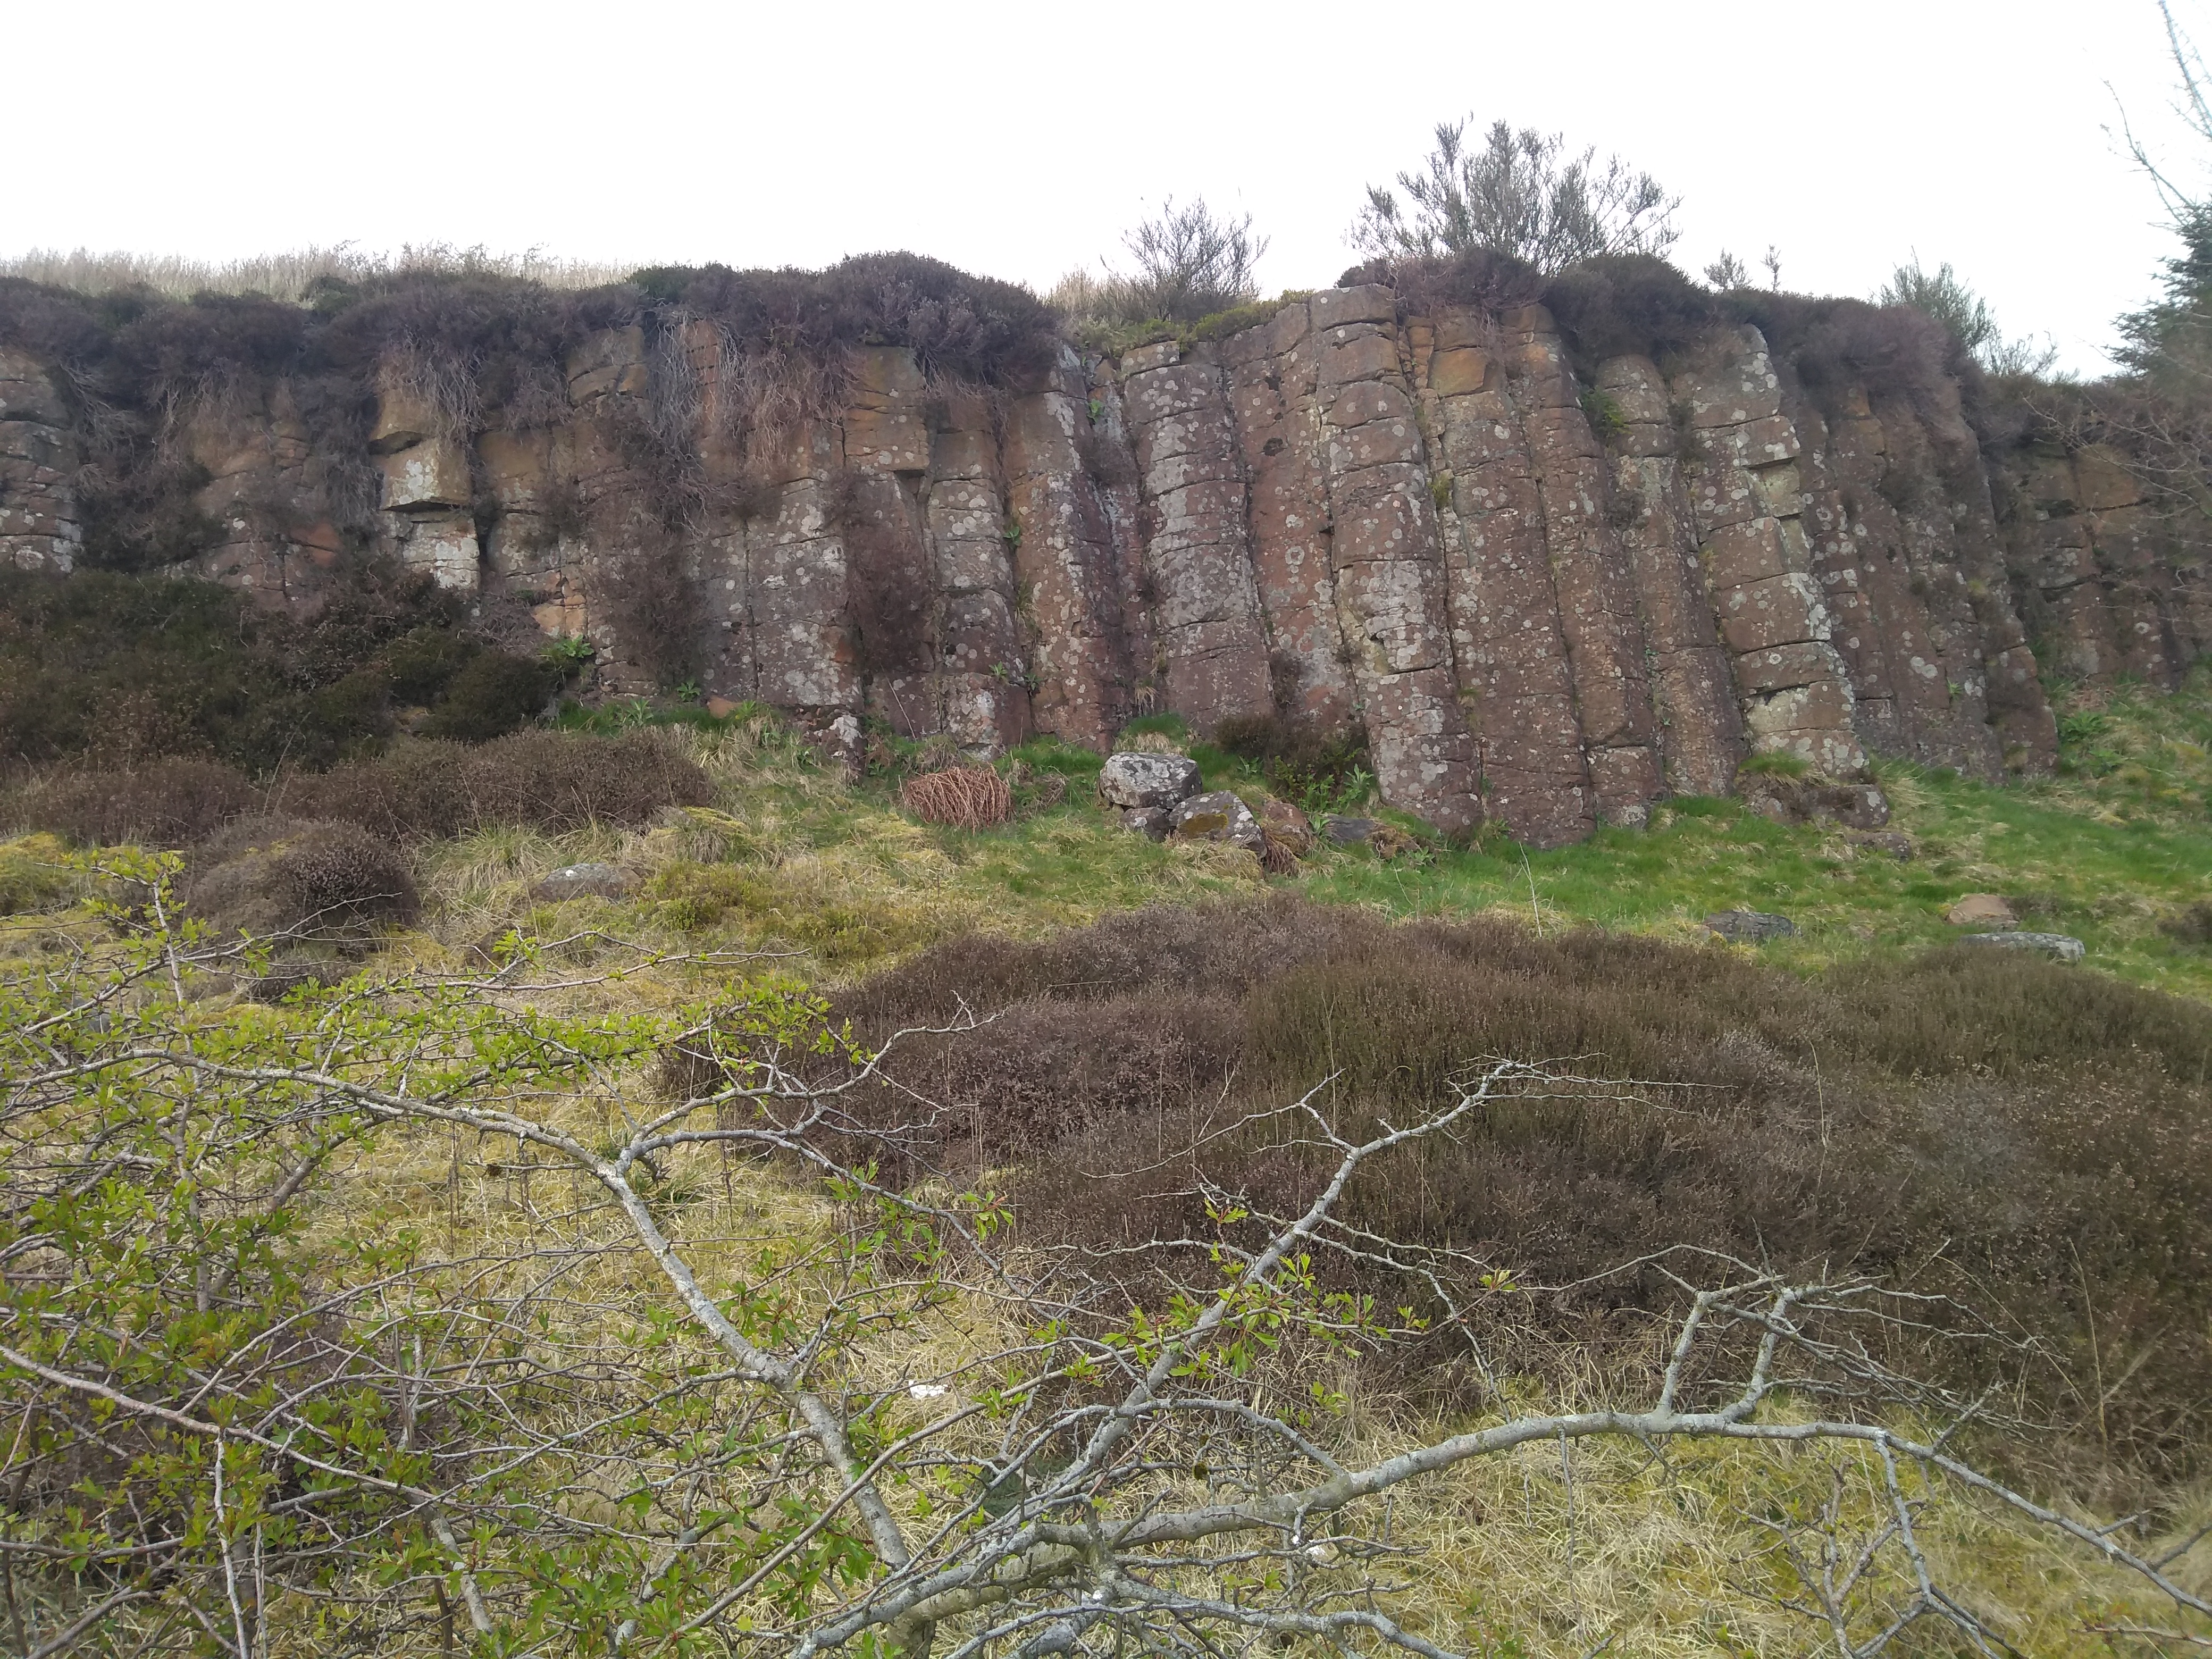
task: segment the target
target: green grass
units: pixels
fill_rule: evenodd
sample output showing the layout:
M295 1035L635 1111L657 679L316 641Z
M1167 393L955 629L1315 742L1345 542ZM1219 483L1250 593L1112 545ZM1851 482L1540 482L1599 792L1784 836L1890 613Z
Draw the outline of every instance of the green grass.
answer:
M1914 854L1905 861L1826 825L1778 826L1734 800L1680 799L1656 808L1648 830L1604 830L1579 846L1532 853L1494 835L1458 849L1430 836L1420 850L1386 863L1362 848L1319 848L1293 880L1315 899L1362 904L1401 917L1509 910L1547 930L1581 925L1701 939L1706 914L1741 907L1788 915L1799 934L1757 948L1804 969L1865 952L1917 948L1956 937L1942 912L1963 894L1989 890L2011 899L2025 927L2081 937L2094 968L2180 994L2212 999L2212 951L2161 930L2212 893L2212 823L2193 773L2207 752L2191 733L2212 737L2212 680L2200 678L2173 699L2111 691L2092 709L2069 708L2065 763L2055 778L1997 788L1894 762L1877 772ZM727 890L734 901L662 911L664 925L750 918L752 934L815 948L820 971L842 979L966 927L1027 935L1160 899L1253 890L1258 878L1228 855L1160 848L1126 831L1092 797L1099 757L1045 738L1014 751L1026 775L1061 774L1068 798L1001 830L974 834L916 823L896 808L896 779L874 775L854 787L808 766L789 740L701 732L696 739L717 781L720 807L749 826L743 853L686 852L695 865L735 858L757 873ZM1188 744L1210 787L1233 788L1256 804L1267 789L1256 768L1206 744ZM806 905L877 910L867 926L816 927L802 920ZM657 888L666 897L687 890L680 876Z

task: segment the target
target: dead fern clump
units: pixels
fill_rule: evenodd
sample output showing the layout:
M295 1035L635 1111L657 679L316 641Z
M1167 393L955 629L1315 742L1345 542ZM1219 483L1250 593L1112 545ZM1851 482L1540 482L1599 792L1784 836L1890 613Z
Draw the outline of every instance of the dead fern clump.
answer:
M975 831L1009 822L1013 811L1012 791L1005 779L989 767L956 767L914 777L902 785L899 798L902 805L924 821Z

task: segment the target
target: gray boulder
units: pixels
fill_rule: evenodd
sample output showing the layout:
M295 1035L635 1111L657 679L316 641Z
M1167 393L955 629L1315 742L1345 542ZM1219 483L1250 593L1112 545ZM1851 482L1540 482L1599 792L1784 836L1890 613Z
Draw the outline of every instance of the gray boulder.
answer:
M1170 816L1173 831L1179 840L1218 842L1242 847L1259 855L1264 853L1265 841L1259 821L1233 792L1224 790L1198 794L1179 804Z
M630 878L615 866L601 862L586 862L556 869L532 887L530 896L541 901L561 902L588 896L617 899L629 896L635 885Z
M2053 933L2018 931L2007 931L1966 935L1957 942L1966 945L2035 951L2063 963L2077 963L2083 959L2087 951L2084 943L2077 938Z
M1164 841L1170 830L1170 814L1167 809L1155 806L1128 809L1121 812L1122 821L1127 828L1155 842Z
M1183 756L1145 752L1121 752L1109 756L1102 767L1097 787L1100 796L1110 805L1126 810L1149 807L1173 808L1200 792L1202 782L1198 763Z
M1719 936L1734 941L1756 943L1772 939L1796 935L1796 930L1790 918L1776 914L1740 909L1709 915L1703 924Z

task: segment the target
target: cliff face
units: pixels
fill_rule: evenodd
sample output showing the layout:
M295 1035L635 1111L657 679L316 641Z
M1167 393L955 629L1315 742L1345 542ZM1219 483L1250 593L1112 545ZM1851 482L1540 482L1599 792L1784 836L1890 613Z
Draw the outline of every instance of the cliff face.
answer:
M933 380L906 347L852 348L831 404L745 425L731 410L761 408L760 368L709 322L664 316L589 332L562 354L557 380L462 422L414 376L386 365L358 454L321 456L283 374L228 387L186 410L168 434L214 544L190 568L287 605L312 605L324 573L362 540L476 597L487 619L594 641L603 685L618 692L675 678L823 719L850 712L993 750L1042 731L1100 748L1134 714L1173 710L1200 731L1267 713L1365 729L1385 799L1449 830L1493 818L1540 846L1638 821L1668 793L1726 793L1747 757L1787 753L1839 780L1861 775L1869 750L1995 778L2049 766L2056 740L2021 612L2068 675L2172 678L2212 641L2200 559L2181 554L2110 454L1984 456L1949 381L1911 398L1850 383L1811 396L1753 326L1711 325L1686 350L1575 363L1542 306L1407 316L1393 289L1367 285L1318 292L1206 344L1152 343L1104 359L1060 344L1053 361L993 388ZM82 413L34 354L0 348L0 558L65 571L80 554ZM350 521L331 502L335 477L364 480L374 502Z

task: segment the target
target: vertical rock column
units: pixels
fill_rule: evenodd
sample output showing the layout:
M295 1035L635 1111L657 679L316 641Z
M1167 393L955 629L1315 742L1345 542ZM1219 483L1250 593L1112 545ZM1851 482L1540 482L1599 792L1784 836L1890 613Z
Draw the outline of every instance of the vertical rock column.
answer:
M1977 434L1965 418L1955 382L1942 381L1923 417L1946 499L1954 550L1973 629L1984 704L1970 712L1983 724L1972 735L1974 753L1994 781L2008 772L2047 773L2057 759L2057 729L2021 619L2014 605L1990 484Z
M1872 684L1889 699L1893 722L1868 721L1868 741L1881 744L1893 732L1896 745L1889 750L1926 763L1959 767L1968 753L1957 726L1938 634L1925 602L1928 586L1913 568L1905 525L1896 504L1912 486L1902 471L1894 470L1887 431L1862 390L1847 387L1835 418L1824 423L1826 442L1818 475L1834 488L1849 536L1823 555L1822 581L1838 587L1844 570L1865 601L1861 625L1844 633L1863 658L1878 646L1886 674Z
M1036 683L1032 701L1038 726L1070 741L1103 750L1127 716L1130 673L1124 649L1109 528L1092 482L1084 470L1077 438L1089 428L1087 384L1073 351L1063 346L1042 388L1016 398L1006 413L1002 448L1012 522L1019 531L1013 559L1031 628L1030 670ZM1218 714L1193 716L1194 724L1210 729ZM1241 563L1242 547L1224 549L1224 557ZM1203 516L1210 507L1180 507L1181 512Z
M1250 536L1255 580L1268 637L1277 702L1323 729L1340 728L1355 716L1358 700L1339 620L1335 581L1330 568L1330 525L1327 471L1318 409L1319 350L1308 301L1284 305L1267 323L1225 340L1219 348L1250 490Z
M0 562L18 568L65 573L73 568L82 547L82 535L70 483L77 464L66 412L46 372L27 355L0 346Z
M2117 656L2114 671L2169 690L2177 681L2186 659L2172 626L2172 582L2161 560L2163 526L2138 481L2116 452L2093 444L2074 455L2075 498L2084 514Z
M1626 356L1601 365L1598 385L1619 410L1622 428L1612 439L1614 501L1625 509L1620 537L1635 584L1644 627L1666 784L1674 793L1711 796L1728 794L1745 751L1741 720L1727 653L1718 637L1698 556L1695 525L1679 453L1680 447L1663 379L1649 358Z
M996 451L988 409L980 395L957 394L947 399L948 419L932 438L930 466L921 497L936 593L935 638L939 718L943 730L971 751L993 752L1024 740L1030 731L1030 705L1015 611L1016 580L1012 553L1003 533L1008 517L996 483Z
M1455 311L1435 320L1423 373L1423 398L1449 481L1443 518L1448 610L1457 680L1478 745L1486 809L1521 840L1540 848L1566 844L1590 833L1595 817L1545 534L1543 503L1491 320L1479 313Z
M831 496L839 463L836 434L819 422L803 421L780 433L763 434L752 448L759 483L772 491L773 508L748 522L745 532L757 694L763 700L784 708L852 712L862 706L862 684L849 623L848 556Z
M1930 433L1915 410L1899 401L1885 399L1874 406L1884 434L1889 467L1885 476L1886 495L1894 507L1912 592L1924 608L1929 640L1949 709L1942 727L1946 750L1940 761L1975 777L1993 781L2002 774L2001 750L1989 724L1982 632L1959 556L1954 502L1947 489Z
M1868 750L1890 755L1909 755L1884 602L1899 585L1887 579L1887 562L1875 555L1863 517L1854 512L1857 493L1838 461L1834 433L1823 414L1792 386L1785 383L1782 409L1801 440L1802 520L1807 533L1812 570L1830 612L1832 639L1854 690L1854 727ZM1866 416L1863 394L1856 394L1857 414ZM1847 419L1854 404L1845 402Z
M935 584L924 534L920 483L930 466L931 441L924 404L925 380L913 351L905 347L856 348L850 356L854 376L842 433L846 470L836 495L848 569L848 592L856 654L869 713L912 738L937 730L939 723L934 640Z
M1399 355L1392 292L1372 286L1318 293L1310 302L1319 354L1317 398L1326 450L1331 521L1331 563L1343 634L1357 652L1355 673L1376 776L1385 799L1448 830L1473 827L1483 817L1474 742L1460 704L1453 673L1443 562L1419 422Z
M1149 520L1146 556L1166 705L1200 732L1210 732L1225 718L1267 714L1272 708L1266 638L1260 615L1249 540L1245 484L1219 367L1202 357L1185 362L1173 342L1137 349L1122 361L1121 392L1137 459L1139 485Z
M1500 318L1501 341L1543 504L1547 545L1595 801L1600 817L1608 822L1640 823L1663 787L1655 739L1655 721L1634 581L1610 514L1611 489L1604 459L1582 408L1576 384L1552 319L1541 307L1530 306Z
M1802 495L1796 431L1780 412L1780 385L1758 331L1747 327L1719 331L1670 388L1686 408L1702 454L1692 480L1701 555L1722 639L1729 650L1749 744L1753 751L1793 753L1832 776L1862 773L1866 757L1853 727L1853 696L1844 667L1832 642L1829 617L1810 569L1810 551L1801 520Z

